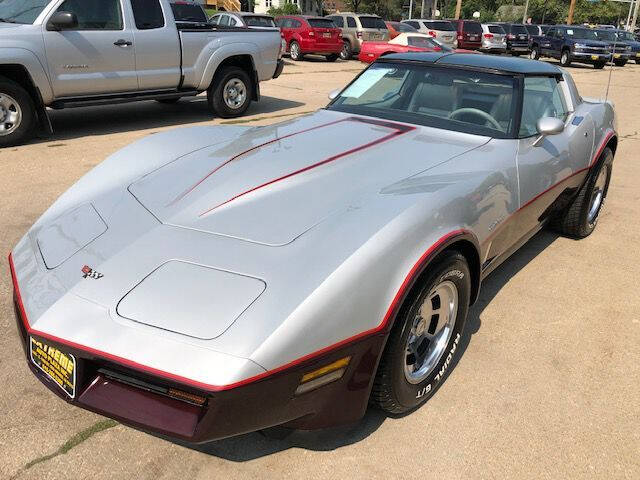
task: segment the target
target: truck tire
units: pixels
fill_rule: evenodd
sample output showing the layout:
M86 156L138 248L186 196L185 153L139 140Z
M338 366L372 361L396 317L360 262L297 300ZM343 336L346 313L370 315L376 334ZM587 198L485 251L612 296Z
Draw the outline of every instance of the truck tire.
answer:
M584 238L591 234L595 228L601 211L604 205L609 186L612 171L613 155L611 149L605 148L599 160L575 199L555 221L554 226L559 233L574 238Z
M534 60L538 60L540 57L540 51L538 46L537 45L533 45L530 54L530 59Z
M339 55L337 54L326 55L326 60L329 62L335 62L339 57Z
M614 60L615 65L619 67L624 67L626 65L627 61L628 60Z
M290 58L294 61L299 61L303 59L303 55L301 52L300 46L296 41L292 41L289 46Z
M603 69L606 64L606 62L595 62L593 65L595 69Z
M570 52L568 49L564 49L561 54L560 59L560 65L564 67L569 67L571 64Z
M253 97L254 86L249 76L246 71L238 67L232 66L228 66L220 69L215 75L211 85L207 91L208 104L211 111L221 118L234 118L242 115L248 108Z
M398 313L377 370L371 395L371 401L385 411L392 414L404 413L423 403L434 394L455 363L461 349L460 341L462 337L470 300L471 282L469 267L463 255L455 251L447 251L432 263L404 302Z
M352 50L351 45L348 40L344 40L343 43L343 47L340 53L340 58L343 60L347 60L351 59L352 55Z
M33 100L27 91L17 83L4 77L0 77L0 147L4 147L22 144L29 140L34 135L37 122L37 116Z

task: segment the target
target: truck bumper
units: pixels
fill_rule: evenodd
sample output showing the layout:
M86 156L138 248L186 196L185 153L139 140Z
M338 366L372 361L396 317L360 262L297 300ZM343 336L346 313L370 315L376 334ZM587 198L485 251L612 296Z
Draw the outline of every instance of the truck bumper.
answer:
M584 62L591 63L589 62L611 61L611 54L595 54L583 52L571 52L571 60L578 62Z
M284 61L281 59L279 59L277 63L277 65L276 69L272 78L275 79L279 77L283 70L284 66Z

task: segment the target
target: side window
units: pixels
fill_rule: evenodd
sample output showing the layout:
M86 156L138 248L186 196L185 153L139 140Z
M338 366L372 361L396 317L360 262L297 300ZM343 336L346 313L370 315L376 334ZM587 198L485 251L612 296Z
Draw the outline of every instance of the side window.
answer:
M421 28L420 27L419 23L416 21L411 21L409 22L404 22L406 23L413 27L417 29Z
M131 0L131 3L135 21L136 27L139 30L144 30L160 28L164 27L165 23L161 5L159 0Z
M344 22L343 17L337 16L335 17L330 17L332 21L336 24L336 26L341 28L344 27Z
M220 16L219 25L224 26L228 26L230 25L229 18L227 15L222 15Z
M220 20L220 15L215 15L210 19L210 23L214 25L218 25Z
M123 30L124 27L123 22L121 6L119 0L65 0L56 11L61 11L73 13L77 16L78 22L78 26L75 30Z
M522 138L532 136L537 134L537 122L540 118L547 117L555 117L565 121L568 115L566 103L563 90L557 79L550 77L525 77L524 82L524 88L522 116L519 135Z
M291 28L300 28L302 25L300 21L296 20L291 20Z
M238 24L237 20L234 17L228 16L229 18L229 25L232 26L237 26Z
M554 28L550 28L547 32L547 36L551 38L554 38L556 34L556 29Z
M347 21L347 27L350 28L356 28L356 22L354 17L346 17Z

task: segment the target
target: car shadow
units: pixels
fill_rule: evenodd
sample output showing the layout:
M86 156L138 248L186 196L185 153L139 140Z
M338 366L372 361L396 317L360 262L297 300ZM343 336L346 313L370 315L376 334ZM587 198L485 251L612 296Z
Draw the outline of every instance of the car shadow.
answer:
M262 432L256 432L198 445L177 441L175 443L203 453L236 462L245 462L293 448L300 448L313 451L331 451L361 441L373 433L388 419L392 420L409 415L414 412L409 412L402 415L389 415L374 407L370 407L362 420L352 425L314 431L291 430L281 427L275 427ZM481 317L485 309L502 288L521 270L558 238L556 233L544 230L536 235L483 281L481 292L477 301L469 310L465 332L459 344L461 352L448 370L447 376L452 372L471 342L472 336L480 330L482 324Z
M34 143L73 139L88 136L105 135L164 127L211 122L218 119L209 111L205 94L194 97L183 98L175 104L163 104L153 101L144 101L125 104L91 107L84 107L59 110L48 110L54 130L52 135L35 139ZM260 102L253 102L243 118L249 120L248 116L282 112L303 106L301 102L266 96L262 96Z

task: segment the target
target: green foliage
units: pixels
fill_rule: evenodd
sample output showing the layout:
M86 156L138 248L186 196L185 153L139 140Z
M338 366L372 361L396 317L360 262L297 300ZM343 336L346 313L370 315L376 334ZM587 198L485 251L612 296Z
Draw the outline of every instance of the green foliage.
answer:
M271 7L267 12L270 16L293 15L299 15L301 12L297 5L290 2L286 2L285 4L278 7Z

